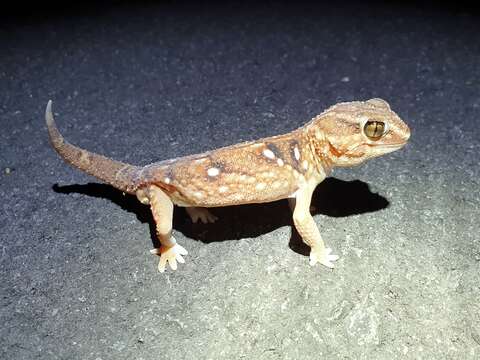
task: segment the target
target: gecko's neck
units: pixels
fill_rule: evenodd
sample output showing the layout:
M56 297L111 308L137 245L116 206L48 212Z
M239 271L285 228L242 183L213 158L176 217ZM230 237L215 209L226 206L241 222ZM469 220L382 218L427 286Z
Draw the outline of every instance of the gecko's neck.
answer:
M321 174L324 173L326 177L330 174L334 166L334 160L335 158L332 153L332 150L329 145L330 144L326 137L324 133L316 123L312 121L308 124L300 129L301 136L303 137L308 144L313 154L314 161L319 173Z

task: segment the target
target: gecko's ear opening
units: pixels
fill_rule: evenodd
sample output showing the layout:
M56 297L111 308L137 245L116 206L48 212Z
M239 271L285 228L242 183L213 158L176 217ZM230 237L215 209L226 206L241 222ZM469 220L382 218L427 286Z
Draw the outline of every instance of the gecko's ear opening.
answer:
M369 100L368 99L367 103L380 107L390 110L390 106L389 105L385 100L378 98L373 98Z

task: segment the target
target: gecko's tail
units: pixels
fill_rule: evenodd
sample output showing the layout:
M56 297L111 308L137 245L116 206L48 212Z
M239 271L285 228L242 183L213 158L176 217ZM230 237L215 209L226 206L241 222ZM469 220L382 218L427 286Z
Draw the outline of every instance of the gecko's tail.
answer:
M142 168L114 160L98 154L93 153L70 144L64 140L57 127L54 120L52 110L52 101L50 100L47 105L45 115L50 141L53 147L64 160L71 165L101 180L126 193L134 193L136 189L134 189L134 178Z

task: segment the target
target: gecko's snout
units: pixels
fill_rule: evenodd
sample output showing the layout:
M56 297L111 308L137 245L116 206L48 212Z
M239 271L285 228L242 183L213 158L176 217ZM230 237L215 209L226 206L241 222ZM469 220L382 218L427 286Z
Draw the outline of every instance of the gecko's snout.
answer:
M403 139L405 143L408 141L411 135L411 131L408 125L404 123L405 127L405 131L403 135Z

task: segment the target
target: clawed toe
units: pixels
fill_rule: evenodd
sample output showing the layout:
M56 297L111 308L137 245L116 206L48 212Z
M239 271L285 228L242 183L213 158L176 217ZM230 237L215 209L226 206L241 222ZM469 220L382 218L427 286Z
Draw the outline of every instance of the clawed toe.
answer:
M187 207L186 210L191 219L193 223L197 223L199 219L202 223L206 224L209 223L214 223L214 222L219 219L214 215L207 209L206 208L192 207Z
M207 212L206 215L207 216L203 219L202 220L203 223L213 223L218 220L218 217L209 212Z
M338 260L340 256L333 254L331 254L332 250L331 248L326 248L322 250L324 251L318 251L312 248L310 255L310 265L312 266L316 264L318 262L323 265L329 268L334 268L334 261Z
M185 263L185 258L181 255L186 255L188 254L187 250L180 245L176 244L170 247L168 247L163 245L159 248L151 249L149 253L160 256L160 260L158 266L158 270L162 273L165 271L167 262L172 270L177 270L177 263Z

